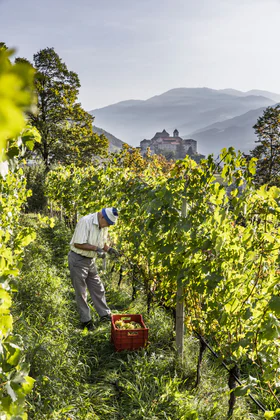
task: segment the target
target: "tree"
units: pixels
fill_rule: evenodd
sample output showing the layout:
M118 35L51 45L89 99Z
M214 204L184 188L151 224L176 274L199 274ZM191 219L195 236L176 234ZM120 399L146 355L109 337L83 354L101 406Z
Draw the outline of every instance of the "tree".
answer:
M252 156L257 158L256 184L260 185L267 184L271 186L274 185L280 186L280 109L280 105L267 108L254 126L255 132L259 138L255 143L259 143L251 153Z
M1 50L7 51L8 49L8 48L4 42L0 42L0 50L3 49Z
M66 164L72 163L81 164L92 162L92 158L97 155L106 156L108 149L108 141L105 136L95 134L92 129L93 117L83 109L77 101L80 86L80 82L77 74L73 71L69 71L53 48L45 48L34 55L34 61L35 75L34 84L38 99L38 104L36 110L27 114L31 124L37 128L41 135L41 143L36 145L34 152L42 158L47 171L50 169L51 164L59 162ZM28 61L24 59L17 59L17 61Z

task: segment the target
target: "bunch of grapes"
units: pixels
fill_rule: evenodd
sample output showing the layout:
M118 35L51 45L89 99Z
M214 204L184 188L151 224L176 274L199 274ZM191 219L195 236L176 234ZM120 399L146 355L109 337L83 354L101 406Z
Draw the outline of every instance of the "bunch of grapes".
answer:
M120 320L115 321L115 325L117 329L123 329L121 330L130 329L128 330L137 329L142 329L143 327L138 323L134 321L128 322L126 322L120 319Z

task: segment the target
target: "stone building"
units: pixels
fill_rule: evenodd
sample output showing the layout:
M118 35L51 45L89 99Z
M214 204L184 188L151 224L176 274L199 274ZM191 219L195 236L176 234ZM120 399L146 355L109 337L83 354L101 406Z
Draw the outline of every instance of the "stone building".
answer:
M197 153L197 141L192 139L182 139L179 135L178 129L175 129L172 137L165 129L161 132L157 132L152 139L149 140L145 139L140 142L140 146L141 154L144 155L149 147L152 154L160 154L164 155L168 159L184 159L187 154L194 160L198 162L206 156Z

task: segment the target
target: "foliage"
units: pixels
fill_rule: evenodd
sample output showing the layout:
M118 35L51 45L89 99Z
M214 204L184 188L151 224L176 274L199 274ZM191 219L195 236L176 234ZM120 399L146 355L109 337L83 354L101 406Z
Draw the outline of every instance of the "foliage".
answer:
M194 392L190 389L195 377L196 354L198 350L196 341L186 336L185 348L188 354L185 367L179 365L173 345L172 320L163 308L155 306L148 316L145 306L141 295L132 304L128 297L131 290L130 281L125 281L121 288L117 286L118 274L112 270L113 260L108 262L109 271L101 273L106 286L106 295L110 306L115 313L117 309L123 313L142 313L149 330L149 347L144 350L116 353L110 341L110 325L99 324L96 312L92 311L93 318L96 328L93 332L84 332L78 328L78 319L74 305L74 292L66 269L68 246L71 233L63 223L57 221L54 228L38 227L38 215L28 215L25 220L25 227L37 227L37 240L28 246L14 301L15 330L23 335L25 351L31 366L30 374L36 381L32 391L28 398L28 415L30 419L62 420L107 419L168 419L172 420L197 419L223 419L226 408L228 392L226 385L222 388L220 384L224 377L210 365L204 373L202 388ZM240 398L235 419L250 419L244 401Z
M41 163L35 163L30 165L25 165L24 170L24 174L26 178L27 185L27 189L31 190L32 194L27 198L27 212L37 212L44 211L47 205L47 199L45 195L45 166Z
M18 137L25 125L25 120L23 112L30 106L32 101L31 90L33 71L30 67L21 63L11 64L10 58L13 52L2 45L0 48L0 161L4 161L6 152L7 140Z
M280 186L279 178L280 168L280 105L267 108L254 126L255 132L259 138L255 143L259 143L251 153L253 157L258 158L256 177L255 175L257 185L267 184L271 186L273 185Z
M42 159L48 171L51 165L60 162L68 164L74 162L78 165L80 164L91 163L94 156L105 156L108 148L108 140L103 136L99 136L93 132L92 127L93 117L85 111L77 101L80 84L78 76L75 72L68 70L66 65L52 48L45 48L34 55L34 69L36 70L34 82L35 91L38 99L37 110L28 114L29 120L33 127L37 128L41 136L41 143L35 145L34 151ZM27 62L23 59L18 59L17 62Z
M29 67L21 63L12 65L9 59L12 53L1 43L0 52L0 171L0 245L1 249L0 264L0 291L1 299L0 334L0 419L26 419L25 408L25 396L31 391L34 381L28 374L29 368L22 354L22 338L13 332L13 320L10 310L12 304L11 295L11 282L14 276L18 275L25 247L34 239L35 235L32 230L23 228L21 224L21 210L27 199L26 183L23 174L17 163L17 158L23 155L26 148L32 149L34 142L39 140L38 133L26 126L23 112L32 104L32 72Z
M11 302L11 298L10 294L11 290L9 279L18 274L24 247L34 239L34 233L29 229L23 229L20 224L21 208L26 199L25 182L21 170L18 174L9 171L5 179L0 178L0 196L1 216L0 221L1 231L1 251L0 274L1 281L0 285L1 301L0 336L1 342L0 365L1 363L0 413L5 419L9 419L16 415L24 417L24 397L32 388L33 381L28 375L28 366L25 362L21 352L22 342L20 337L12 334L13 328L13 319L10 313Z
M121 158L116 157L97 168L60 168L48 176L48 189L50 198L61 205L67 202L66 211L71 213L75 202L75 211L82 215L112 204L120 209L120 218L112 237L122 250L123 256L121 262L133 279L138 276L142 279L139 289L146 293L148 307L153 299L171 308L175 308L177 282L181 281L185 290L186 312L185 324L189 332L197 331L210 341L229 366L235 363L245 367L251 376L255 376L259 387L267 390L272 399L265 399L272 409L276 409L278 403L277 388L279 380L279 243L280 239L278 223L280 210L279 205L280 191L275 187L269 188L265 186L255 190L252 183L255 172L255 160L248 162L232 149L223 149L220 158L223 164L219 176L222 182L216 182L217 164L211 155L198 165L187 156L184 160L163 168L160 162L147 159L123 168L123 161L131 156L128 149ZM183 218L181 212L183 199L187 200L187 217ZM253 392L255 385L246 384Z
M156 174L157 168L160 167L163 173L167 173L173 165L162 156L154 155L149 155L144 159L140 154L139 150L131 148L126 144L120 153L112 154L110 158L104 160L98 164L81 168L74 165L64 166L60 165L56 169L49 173L46 179L46 194L49 196L53 210L59 210L63 208L65 215L68 220L73 220L77 221L77 214L83 215L89 212L98 211L101 205L110 205L110 199L104 196L99 194L99 182L106 183L110 182L111 176L120 177L116 184L121 184L121 180L130 176L130 171L137 173L140 181L147 165L154 169ZM118 168L117 173L115 173L115 168ZM123 191L125 193L125 184Z

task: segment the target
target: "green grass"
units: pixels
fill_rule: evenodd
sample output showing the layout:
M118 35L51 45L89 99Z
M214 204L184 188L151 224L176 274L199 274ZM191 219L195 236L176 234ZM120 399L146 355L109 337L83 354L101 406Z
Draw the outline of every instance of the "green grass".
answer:
M124 279L120 288L117 286L118 275L109 271L101 273L106 289L107 301L113 313L141 313L149 330L149 347L135 351L115 352L110 340L110 324L99 324L97 314L92 310L93 318L96 328L93 332L79 330L79 322L67 266L67 256L71 232L60 222L53 228L38 228L36 242L30 245L27 251L21 277L17 283L18 292L14 296L13 312L15 323L15 331L23 337L26 358L30 366L30 375L36 380L33 391L28 398L27 405L29 419L100 420L145 420L163 419L178 420L191 419L220 420L227 419L228 402L229 394L226 373L207 352L203 361L201 382L198 388L194 389L198 351L198 342L194 337L186 336L183 364L179 362L174 346L173 322L168 313L162 308L154 306L148 315L143 297L139 294L135 301L131 301L132 290L129 279ZM238 397L233 420L260 419L255 407L243 397ZM36 216L26 219L27 224L36 226Z

